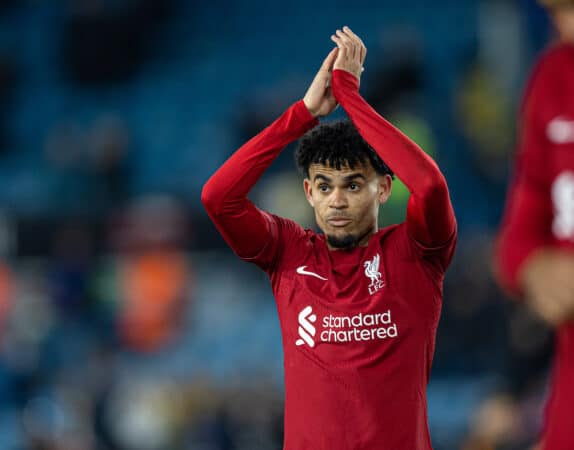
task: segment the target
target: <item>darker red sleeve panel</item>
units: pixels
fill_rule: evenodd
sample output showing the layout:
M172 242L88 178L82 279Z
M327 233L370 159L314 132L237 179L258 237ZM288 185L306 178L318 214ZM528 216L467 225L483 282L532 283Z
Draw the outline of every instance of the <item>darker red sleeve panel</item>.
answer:
M317 124L317 120L309 113L303 102L299 101L292 106L272 124L237 150L207 182L202 190L202 202L209 216L223 237L238 256L253 261L268 247L275 234L273 216L258 209L247 197L248 193L284 147L301 136L307 131Z
M429 248L439 248L455 239L456 229L456 222L445 178L434 161L415 143L377 113L360 95L358 80L351 73L341 70L334 70L332 80L333 93L363 137L408 188L411 194L407 210L407 228L410 236L422 246Z

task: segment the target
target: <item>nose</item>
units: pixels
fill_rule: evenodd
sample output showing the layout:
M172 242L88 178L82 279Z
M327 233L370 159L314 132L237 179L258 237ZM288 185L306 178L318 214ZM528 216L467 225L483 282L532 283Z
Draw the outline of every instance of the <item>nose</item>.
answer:
M332 193L330 198L329 207L336 209L345 209L348 205L346 194L344 190L339 188L335 188Z

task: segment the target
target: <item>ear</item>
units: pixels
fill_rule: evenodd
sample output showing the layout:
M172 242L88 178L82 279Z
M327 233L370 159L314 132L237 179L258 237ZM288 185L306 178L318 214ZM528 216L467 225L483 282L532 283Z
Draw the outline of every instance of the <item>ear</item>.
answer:
M303 185L305 193L306 198L310 205L314 208L314 202L312 196L312 188L311 181L307 178L305 178L304 181Z
M379 186L378 199L380 204L384 204L389 198L391 194L392 186L392 180L391 176L387 174L388 175L379 176Z

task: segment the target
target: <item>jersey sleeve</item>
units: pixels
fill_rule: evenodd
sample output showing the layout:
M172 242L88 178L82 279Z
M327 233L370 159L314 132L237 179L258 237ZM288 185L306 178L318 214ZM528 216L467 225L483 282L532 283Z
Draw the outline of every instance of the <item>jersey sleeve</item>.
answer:
M362 97L359 92L359 83L356 77L347 71L334 70L332 79L333 93L365 140L404 183L411 193L408 204L406 220L407 232L420 256L430 261L439 269L444 271L452 258L456 241L456 222L445 178L434 161L415 143L377 113Z
M299 101L292 106L272 124L237 150L207 182L202 191L202 202L209 216L225 240L237 255L243 259L254 263L265 269L272 265L280 246L278 241L281 237L297 230L291 229L297 226L293 221L281 221L278 217L258 209L247 197L248 193L285 146L300 137L311 128L317 124L317 120L310 114L303 102Z
M564 99L573 98L574 89L571 82L563 78L563 73L560 69L560 53L552 53L542 58L531 76L522 105L519 127L519 145L500 230L497 238L495 254L496 275L501 285L513 294L520 294L519 273L525 261L537 250L552 243L553 239L552 233L553 209L551 190L552 162L554 152L563 150L574 152L574 145L555 141L552 137L552 122L558 118L569 118L574 121L574 106Z

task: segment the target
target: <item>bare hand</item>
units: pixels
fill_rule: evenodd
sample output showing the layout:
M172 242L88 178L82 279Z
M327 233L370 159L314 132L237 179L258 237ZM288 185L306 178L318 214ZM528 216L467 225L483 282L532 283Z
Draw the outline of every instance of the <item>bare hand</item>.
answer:
M334 64L334 69L340 69L351 73L359 79L363 70L363 66L366 56L367 50L361 39L346 26L344 26L342 30L337 30L335 34L330 37L336 43L339 50L337 57Z
M339 50L335 47L328 55L323 62L321 67L307 91L303 100L310 113L315 117L325 116L331 113L337 106L337 102L332 93L330 87L330 80L335 59Z
M574 318L574 254L558 250L540 250L527 261L520 273L520 281L529 304L534 311L543 319L550 324L556 326L563 322Z

